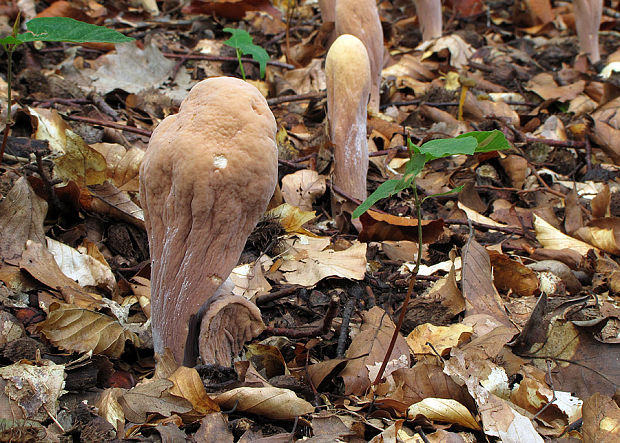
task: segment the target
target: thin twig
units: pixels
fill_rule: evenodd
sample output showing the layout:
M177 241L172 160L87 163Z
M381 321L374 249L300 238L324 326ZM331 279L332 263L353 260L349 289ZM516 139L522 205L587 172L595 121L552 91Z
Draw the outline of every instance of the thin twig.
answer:
M292 285L292 286L270 293L259 296L256 299L256 305L260 306L264 305L270 302L274 301L292 294L296 292L301 287L296 285Z
M63 117L69 120L82 122L112 128L145 136L150 137L152 133L152 131L140 128L119 124L114 122L96 119L79 116L71 115L67 115Z
M350 296L343 310L342 317L342 321L337 347L336 354L337 358L344 357L349 330L349 325L351 317L355 309L362 294L361 288L356 283L349 292Z
M171 58L182 58L194 60L221 61L219 62L236 62L238 61L236 57L231 57L208 55L201 54L173 53L163 53L164 56ZM285 63L277 61L273 61L269 60L266 64L286 69L295 69L295 66ZM259 61L255 60L251 58L241 58L242 63L246 63L259 64Z
M338 297L333 296L331 299L322 323L320 326L308 329L290 328L285 328L267 327L264 332L270 335L284 336L292 339L316 337L324 334L328 332L331 326L332 322L336 315L338 310Z
M296 95L288 95L272 98L267 100L269 106L273 106L288 102L292 102L299 101L315 99L321 99L326 97L326 92L311 92L311 93Z

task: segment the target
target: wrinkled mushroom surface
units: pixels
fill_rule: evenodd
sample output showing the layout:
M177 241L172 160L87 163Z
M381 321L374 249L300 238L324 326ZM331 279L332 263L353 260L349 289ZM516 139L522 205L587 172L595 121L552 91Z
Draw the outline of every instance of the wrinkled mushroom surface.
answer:
M365 46L370 65L371 79L370 101L368 106L371 111L378 113L379 109L380 99L381 72L384 60L384 48L383 33L379 16L375 0L337 0L335 10L335 19L336 35L341 35L348 34L356 36Z
M587 54L591 63L596 63L600 60L599 43L598 33L602 16L603 0L573 0L575 19L575 23L580 45L581 52Z
M351 196L363 201L367 195L366 180L368 168L368 149L366 128L367 114L367 104L371 86L371 75L370 64L364 44L355 36L346 34L338 37L331 47L327 55L325 68L327 87L327 106L331 141L334 146L334 167L333 180L335 185ZM337 198L332 198L332 213L336 219L345 207Z
M442 36L442 21L441 0L414 0L418 17L418 19L422 33L423 41L431 40Z
M220 333L232 340L249 338L248 330L254 334L263 329L257 307L242 297L238 300L231 294L216 292L236 265L247 238L265 209L276 185L277 173L276 123L265 99L255 87L237 78L218 77L202 81L194 86L176 114L163 120L153 133L140 172L140 194L149 240L152 267L151 293L153 338L155 351L161 354L167 346L179 361L193 366L197 347L195 330L188 336L191 324L196 328L202 315L213 317L208 311L214 306L227 315L220 319ZM252 318L253 324L237 327L240 319ZM224 311L221 302L224 298L235 306ZM228 343L228 349L237 349L239 345Z

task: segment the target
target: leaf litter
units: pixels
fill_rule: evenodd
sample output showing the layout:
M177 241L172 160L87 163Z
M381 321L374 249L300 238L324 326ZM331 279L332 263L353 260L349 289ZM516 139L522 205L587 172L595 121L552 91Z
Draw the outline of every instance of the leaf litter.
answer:
M324 56L332 28L321 22L315 2L200 0L178 8L164 2L58 2L46 9L36 2L21 2L0 11L10 24L17 14L63 15L93 23L101 20L139 40L115 47L53 43L19 47L14 96L20 106L0 172L0 285L2 345L0 435L29 435L47 441L155 438L236 441L448 441L540 441L564 437L589 442L618 439L620 292L619 160L618 1L607 2L601 26L603 63L592 66L578 53L571 3L519 0L486 4L476 0L443 4L444 37L422 45L414 5L380 2L386 49L381 113L368 116L371 167L368 176L369 191L405 172L405 134L422 143L474 130L500 130L512 144L512 150L431 160L418 177L418 188L425 196L463 186L462 193L427 200L423 206L423 268L414 284L414 293L381 382L373 385L400 313L417 251L417 223L411 191L403 190L362 216L362 233L339 231L331 218L331 146L326 135ZM245 75L267 96L279 126L280 182L269 209L234 272L235 292L257 302L267 328L231 368L181 367L168 355L154 357L149 332L150 302L148 250L138 198L138 169L151 132L162 119L174 112L190 87L205 76L240 74L234 49L226 46L226 28L243 29L268 55L265 80L260 78L266 62L244 61Z

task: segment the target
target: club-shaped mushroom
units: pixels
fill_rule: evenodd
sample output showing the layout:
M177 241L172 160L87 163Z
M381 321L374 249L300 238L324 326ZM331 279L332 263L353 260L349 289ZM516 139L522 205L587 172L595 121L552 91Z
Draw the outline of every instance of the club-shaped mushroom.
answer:
M600 60L599 45L599 39L598 34L602 16L603 0L573 0L575 19L575 23L580 45L581 52L588 55L591 63L596 63Z
M334 162L333 183L347 194L362 201L367 198L366 181L368 168L368 149L366 123L367 119L367 105L371 87L371 68L365 46L356 36L345 34L337 38L328 52L326 60L327 104L330 137L334 150ZM332 194L332 214L337 221L342 217L341 213L355 208Z
M370 100L368 107L373 113L378 113L380 101L381 71L383 67L384 57L384 48L383 33L379 16L375 0L337 0L335 8L335 27L337 35L349 34L357 37L365 46L370 65L371 73L371 81Z
M240 350L243 343L261 332L264 327L258 308L244 297L232 295L223 284L238 261L248 236L267 206L277 181L276 123L265 99L254 86L236 78L218 77L201 81L192 88L177 114L164 119L152 134L140 172L140 195L148 235L151 258L151 278L152 329L155 352L162 353L167 346L178 361L194 366L198 350L198 335L201 322L206 331L200 331L200 352L203 362L229 365L233 355Z
M423 41L431 40L442 36L442 21L441 0L414 0L417 14L422 33Z

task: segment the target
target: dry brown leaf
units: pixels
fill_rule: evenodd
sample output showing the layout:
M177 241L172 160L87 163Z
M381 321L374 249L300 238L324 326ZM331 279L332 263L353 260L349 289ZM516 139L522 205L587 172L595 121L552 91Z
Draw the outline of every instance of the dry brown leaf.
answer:
M265 217L267 219L272 219L278 221L284 230L288 233L296 233L311 236L316 236L302 227L302 226L317 217L314 211L304 211L299 208L286 203L284 203L266 212Z
M285 202L293 206L297 207L303 211L312 211L312 205L316 199L324 194L326 189L326 181L325 176L320 175L315 170L303 169L287 175L282 178L282 182L281 189Z
M511 259L507 255L487 250L489 254L493 271L493 282L498 289L506 292L510 290L515 294L522 297L532 296L538 292L539 282L536 273L521 263Z
M26 248L19 263L20 268L25 271L38 281L51 288L60 291L65 302L85 308L91 308L100 306L102 297L100 295L86 291L78 284L73 280L65 275L58 266L52 254L41 244L28 240L26 243Z
M360 218L363 228L358 237L359 241L363 242L391 240L396 241L402 240L417 241L418 223L417 219L402 217L379 213L375 211L370 210L362 214ZM442 233L444 224L442 219L434 220L422 220L422 239L424 243L434 243Z
M564 86L558 86L554 79L552 74L544 72L537 75L530 80L526 86L527 89L533 91L545 100L558 100L564 102L572 100L585 90L585 80L580 80L572 84Z
M452 347L457 347L469 340L473 332L473 327L459 323L446 326L435 326L429 323L425 323L416 327L406 338L406 342L413 353L417 355L436 355L437 352L442 356L448 356ZM432 347L426 344L429 342Z
M230 19L239 20L243 19L247 11L263 11L279 19L282 15L280 11L272 6L269 0L192 0L189 4L184 7L182 11L185 14L195 14L210 15L214 14L218 16Z
M336 371L341 371L348 360L343 358L336 358L310 365L307 367L308 375L312 381L312 385L318 388L320 384L324 381L327 376Z
M606 217L610 217L610 212L611 194L610 189L608 184L604 184L603 189L591 200L592 216L594 219Z
M564 227L565 231L570 235L574 235L574 232L584 226L583 222L582 209L578 202L578 194L574 188L567 196L565 200L565 208Z
M311 238L300 235L299 240L289 240L288 244L297 251L296 256L284 261L280 267L280 271L284 272L284 280L290 284L298 284L304 286L312 286L324 278L334 276L356 280L363 280L366 270L366 244L355 241L352 246L345 250L335 251L331 249L323 250L324 246L317 250ZM329 244L329 238L326 243Z
M514 327L504 310L503 303L492 281L492 271L488 252L481 245L471 238L463 251L462 288L462 292L469 305L465 315L480 314L488 314L508 327Z
M124 429L125 419L125 415L122 407L117 400L123 395L123 389L119 388L108 388L101 393L95 404L98 410L98 415L102 417L112 424L117 431Z
M61 271L69 278L76 281L80 286L90 286L97 287L107 290L110 294L116 286L116 281L111 269L107 264L104 264L94 258L71 247L48 237L46 237L47 248L52 254Z
M98 152L87 145L81 137L72 131L66 129L65 134L66 142L64 148L65 154L54 160L54 177L63 180L64 182L73 181L82 189L88 186L102 184L106 178L106 162L104 157Z
M418 415L422 415L431 420L454 424L478 431L481 430L479 425L468 409L457 401L452 399L432 398L427 398L419 402L410 406L407 412L408 417L414 418Z
M502 167L508 176L512 187L518 189L522 189L528 174L528 162L524 157L517 155L508 155L504 158L500 158L499 162Z
M90 146L104 156L107 165L106 176L120 191L135 192L139 192L139 170L145 151L139 148L135 147L128 149L119 144L113 143L96 143Z
M44 360L37 364L23 360L17 363L0 368L0 401L3 411L2 418L6 420L12 420L16 418L25 418L40 421L49 420L50 410L55 413L58 409L58 398L65 393L64 389L65 366L56 364L48 360Z
M370 380L368 367L382 363L384 359L395 328L393 321L381 308L376 306L363 313L363 321L360 332L354 337L345 355L349 360L345 368L340 374L345 384L345 394L363 395L370 386ZM399 334L392 353L389 357L390 361L399 359L405 355L407 366L409 365L409 348L404 338ZM399 369L396 366L393 370Z
M582 408L583 412L583 424L582 428L583 438L585 443L611 442L620 440L620 408L612 398L595 392L592 396L585 400Z
M227 416L220 412L206 415L201 421L201 425L194 437L196 441L203 442L212 441L220 443L234 443L234 438L228 424Z
M219 406L208 396L203 383L196 369L180 366L172 375L167 378L174 383L173 387L169 389L170 394L186 399L191 403L195 412L201 415L208 414L219 411Z
M428 41L421 44L416 49L424 51L423 60L436 53L438 53L445 49L450 52L450 65L455 68L459 69L466 65L469 59L474 52L473 48L458 35L456 34L452 34L433 40Z
M488 217L482 215L470 208L466 206L459 202L457 204L458 208L465 212L468 218L475 222L484 224L492 226L502 227L506 227L506 224L499 223Z
M186 399L172 395L169 391L173 386L173 382L165 379L160 379L149 381L136 386L130 390L124 392L118 399L119 404L123 409L126 420L135 423L145 423L149 415L154 413L165 417L169 417L173 414L186 414L192 411L192 404Z
M592 245L576 239L560 232L560 231L552 226L542 218L534 215L534 225L536 233L536 237L539 242L544 248L556 250L569 249L575 251L584 256L592 249L597 249Z
M110 182L108 181L100 185L90 186L87 192L82 193L80 197L80 202L85 209L130 223L144 231L144 215L142 210L138 205L134 203L126 192L120 190Z
M599 120L595 120L592 134L592 138L595 143L599 145L602 150L609 156L616 165L620 165L620 147L617 142L620 137L620 129L614 127L605 121Z
M606 217L590 221L586 226L579 229L574 233L576 237L600 249L615 255L620 255L620 218L614 217Z
M291 420L299 416L313 412L314 408L310 403L296 396L293 391L286 389L271 387L254 388L252 387L242 387L228 391L217 396L214 400L221 408L230 409L236 406L236 411L247 412L272 419L279 420Z
M42 245L45 241L45 236L43 228L43 224L47 211L47 202L35 194L25 177L20 177L0 204L0 260L16 264L25 249L28 239Z
M139 345L139 340L135 334L123 328L118 321L107 315L80 308L57 304L53 304L46 320L36 325L37 329L44 334L51 343L60 348L75 352L90 352L107 355L118 359L125 349L125 341L129 340L135 344Z

